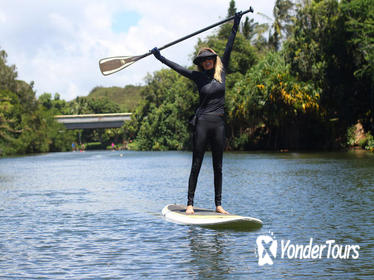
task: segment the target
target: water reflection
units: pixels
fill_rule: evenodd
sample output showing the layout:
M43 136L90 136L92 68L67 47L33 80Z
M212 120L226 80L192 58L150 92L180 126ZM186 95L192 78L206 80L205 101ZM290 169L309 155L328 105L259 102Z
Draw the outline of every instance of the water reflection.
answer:
M226 257L228 257L227 250L231 245L224 232L202 229L195 227L188 227L187 236L189 243L190 255L192 267L194 270L194 275L197 274L199 279L223 279L225 275L229 274L231 269Z

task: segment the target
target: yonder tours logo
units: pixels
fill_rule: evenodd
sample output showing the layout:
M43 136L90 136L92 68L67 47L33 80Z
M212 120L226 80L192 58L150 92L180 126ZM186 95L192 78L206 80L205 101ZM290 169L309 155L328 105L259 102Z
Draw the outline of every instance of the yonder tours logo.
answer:
M304 244L296 244L288 240L280 240L279 243L271 232L270 235L261 235L257 237L256 243L257 247L256 251L258 259L258 265L262 266L266 264L273 265L274 259L278 258L283 259L320 259L324 258L341 259L359 259L359 254L360 246L356 244L355 245L349 244L337 244L335 240L327 240L322 243L316 244L312 238L310 238L308 243Z

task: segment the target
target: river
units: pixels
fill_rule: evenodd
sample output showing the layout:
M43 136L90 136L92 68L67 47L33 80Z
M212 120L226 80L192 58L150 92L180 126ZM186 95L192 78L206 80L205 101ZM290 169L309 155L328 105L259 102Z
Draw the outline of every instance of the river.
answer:
M160 213L164 205L172 203L185 204L191 156L191 152L169 152L100 151L96 152L55 153L0 159L0 279L312 279L374 279L374 155L365 152L353 153L225 153L223 171L223 206L230 212L258 218L265 223L260 230L249 232L223 231L174 224L163 219ZM195 200L197 206L210 208L214 206L211 154L207 152L200 174ZM265 236L272 241L260 243L264 250L261 257L256 241ZM259 265L260 258L264 261L266 256L273 262ZM269 246L275 243L278 247L274 253ZM302 251L299 255L294 254L297 247Z

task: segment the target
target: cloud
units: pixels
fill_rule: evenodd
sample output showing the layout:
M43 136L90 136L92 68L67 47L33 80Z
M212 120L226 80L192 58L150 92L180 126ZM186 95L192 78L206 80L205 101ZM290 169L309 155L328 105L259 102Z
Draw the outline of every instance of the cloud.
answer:
M110 56L125 55L131 56L141 54L156 46L160 47L167 43L220 20L226 16L229 1L215 0L182 0L178 1L168 0L153 1L111 0L107 1L91 0L75 0L55 1L37 0L29 1L13 0L3 2L0 14L0 47L8 53L8 62L17 66L19 78L28 82L34 81L38 96L45 92L58 93L67 100L86 95L96 86L124 86L128 84L141 84L146 74L161 69L163 65L150 56L115 74L105 77L101 75L98 65L99 59ZM191 65L190 57L198 37L195 37L162 51L165 56L183 65ZM260 6L273 7L274 0L253 2L255 9L261 10ZM236 0L238 10L248 9L248 1ZM210 33L206 32L198 36L202 38ZM264 14L270 14L264 10Z
M0 12L0 23L4 24L6 22L6 18L5 14L1 11Z

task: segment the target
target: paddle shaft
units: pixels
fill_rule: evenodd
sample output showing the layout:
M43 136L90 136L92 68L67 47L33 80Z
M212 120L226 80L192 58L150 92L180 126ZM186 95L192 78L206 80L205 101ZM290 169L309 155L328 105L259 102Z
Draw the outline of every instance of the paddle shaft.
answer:
M136 56L128 57L111 57L99 60L99 65L101 72L105 75L109 75L119 71L131 65L135 62L152 54L150 51L144 54ZM196 35L210 29L229 21L235 18L234 16L228 18L211 25L195 32L167 44L157 49L161 50L165 49L180 42ZM253 14L253 9L251 6L247 11L238 12L242 15L252 11Z
M161 50L160 51L178 43L183 41L196 35L206 31L217 26L234 19L236 17L234 16L233 16L213 24L209 26L199 30L195 32L185 36L181 38L171 42L157 49ZM252 12L253 14L253 9L251 6L248 10L240 12L243 15L247 13ZM151 54L150 52L147 53L138 57L141 59Z

